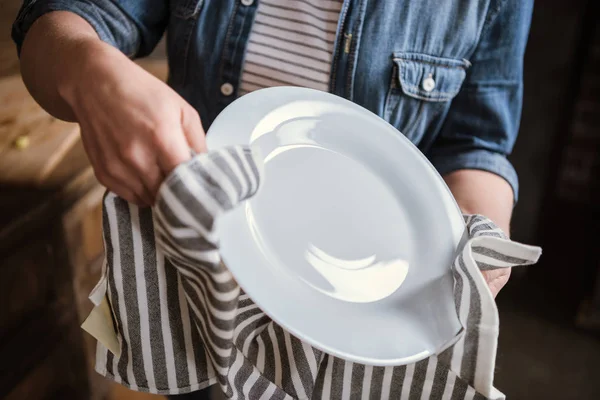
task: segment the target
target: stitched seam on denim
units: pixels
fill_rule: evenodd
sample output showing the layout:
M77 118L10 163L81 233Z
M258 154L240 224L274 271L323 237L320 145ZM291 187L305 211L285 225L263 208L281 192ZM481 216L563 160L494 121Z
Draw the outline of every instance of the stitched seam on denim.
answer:
M225 38L223 45L222 55L219 70L219 81L222 81L224 71L225 67L225 59L227 52L227 47L229 43L235 23L234 24L236 14L238 10L239 6L239 2L236 1L230 18L229 25Z
M54 3L47 6L40 15L36 16L36 20L47 13L55 11L68 11L79 16L87 22L93 29L102 41L116 47L120 46L122 44L113 39L115 38L111 30L105 30L101 23L96 22L99 21L103 21L102 15L98 14L96 9L92 7L91 10L95 15L91 16L79 7L72 9L68 7L69 4L66 5L62 3ZM123 54L130 58L134 57L141 42L138 34L138 39L132 51L123 51ZM30 18L33 5L37 4L37 1L35 1L29 5L24 18ZM22 20L23 23L29 23L28 30L29 30L35 21ZM128 33L133 30L128 29ZM88 5L85 2L84 5Z
M426 64L438 67L452 69L466 70L467 68L466 66L456 65L446 65L446 64L427 61L422 60L418 60L407 58L399 57L395 57L392 59L396 62L409 62L421 64ZM468 63L466 59L461 61Z
M191 24L189 21L185 22L189 25L185 36L184 49L183 66L181 84L184 85L187 79L188 61L189 55L189 51L191 44L191 36L194 31L198 21L195 17Z
M391 123L390 121L391 111L391 103L393 98L391 97L394 95L393 92L394 89L390 86L387 93L386 98L386 102L383 116L385 120Z
M489 95L500 93L503 93L507 90L517 89L523 83L519 82L509 82L505 83L501 83L486 85L471 85L473 86L466 85L462 88L463 92L474 93L484 95L482 96Z
M339 53L343 39L343 30L345 23L349 6L348 0L344 0L338 23L339 31L340 32L336 32L336 37L333 52L334 52L332 62L329 87L329 92L335 92L335 81L337 77L337 72L339 57Z
M34 5L37 3L37 0L33 0L25 6L19 11L15 20L17 26L20 33L24 33L22 28L24 28L22 26L30 16L32 10Z
M404 88L416 91L418 93L409 93L412 95L418 96L423 98L426 99L435 99L437 98L442 99L442 97L437 97L438 95L449 96L455 96L461 90L458 90L450 92L446 92L436 91L435 94L430 95L432 96L426 96L419 93L421 90L419 87L405 82L405 80L401 75L399 79L400 79L402 88Z
M246 12L243 18L243 20L239 30L239 33L235 41L234 50L231 58L235 60L238 50L239 44L239 42L242 36L246 21L250 13ZM237 92L239 88L239 79L240 77L238 73L237 80L235 83L235 90L237 94Z
M423 52L419 50L406 50L404 51L395 51L391 54L393 59L402 59L408 61L423 62L427 62L436 63L436 60L440 60L437 63L441 64L441 66L457 67L468 69L472 65L470 61L464 58L457 58L445 57ZM423 60L425 59L431 59L434 61Z
M391 106L390 104L392 100L392 89L393 91L392 85L390 85L387 92L386 97L383 113L383 119L391 123L390 118L390 114L391 114L390 110Z
M410 134L415 128L418 123L421 120L424 113L425 104L427 104L423 101L419 101L419 107L417 113L417 114L414 119L410 125L403 133L407 138L410 138Z
M399 97L404 95L400 88L394 88L392 83L388 90L384 112L384 120L389 121L390 119L392 106L391 105L395 95L398 99L397 105L401 103L400 102ZM401 129L397 128L402 134L408 138L410 138L410 134L415 128L415 127L422 118L427 102L420 101L416 115L412 121L408 125L406 129ZM397 91L399 93L394 93Z
M447 96L452 96L452 97L459 93L460 90L455 90L457 91L447 92L436 91L434 95L428 96L416 93L410 93L415 95L416 96L422 97L425 99L441 99L443 98L438 95ZM420 92L422 89L419 88L419 86L412 85L404 82L404 81L401 77L400 79L402 83L402 87Z
M507 167L507 164L495 158L491 160L486 157L464 157L469 154L463 154L462 157L458 158L454 156L446 155L436 155L430 156L442 170L473 169L479 169L488 168L497 172L504 172L508 175L512 175L513 173L511 168ZM506 160L510 164L505 154L497 153L496 154ZM492 151L479 149L482 151L486 151L490 153L495 153Z
M203 6L204 0L196 0L195 5L191 7L187 4L184 6L178 6L174 8L173 13L174 16L184 19L196 18ZM191 8L194 10L190 13L189 10ZM179 10L183 9L183 11Z
M493 11L490 9L492 5L488 3L488 9L486 13L486 17L483 23L479 32L476 40L473 47L470 51L470 56L472 56L478 51L481 40L488 28L491 26L495 19L499 14L501 10L507 2L507 0L498 0L503 2L497 6Z
M353 95L352 97L353 81L353 72L356 65L356 50L357 42L354 38L356 37L352 34L350 51L347 58L348 60L348 73L346 77L345 93L348 99L352 101Z
M397 84L398 74L398 67L394 63L392 74L392 78L387 92L384 109L383 117L386 121L390 120L391 113L390 108L391 108L390 104L392 99L393 91L396 90L401 90Z
M496 8L493 10L488 10L488 12L482 30L482 34L487 28L487 27L491 25L500 13L500 12L507 2L507 0L498 0L498 4Z
M346 92L348 99L352 101L353 99L354 78L356 70L357 62L357 53L359 46L359 37L362 33L362 29L364 24L364 20L366 9L366 5L365 0L361 0L361 4L359 5L361 10L359 17L360 24L356 27L354 34L351 39L351 45L350 54L348 55L349 65L349 72L347 76L346 88Z

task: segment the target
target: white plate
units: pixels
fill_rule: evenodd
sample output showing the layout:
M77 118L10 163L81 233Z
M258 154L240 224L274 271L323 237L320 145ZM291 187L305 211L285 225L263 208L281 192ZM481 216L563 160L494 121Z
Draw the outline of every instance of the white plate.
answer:
M309 89L284 87L259 90L236 100L218 116L208 132L208 146L210 150L236 144L251 144L264 159L264 182L256 196L217 221L223 259L244 291L275 321L299 338L328 353L355 362L382 366L407 364L423 359L451 344L460 330L453 294L453 281L450 267L465 230L461 213L443 180L418 149L394 128L364 108L334 95Z

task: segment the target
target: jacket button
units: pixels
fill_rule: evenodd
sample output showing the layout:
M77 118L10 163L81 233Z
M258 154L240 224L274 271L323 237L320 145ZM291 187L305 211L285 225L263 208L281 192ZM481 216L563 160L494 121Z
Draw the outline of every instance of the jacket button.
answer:
M221 85L220 89L221 93L225 96L230 96L234 91L233 85L229 83L225 83Z
M254 0L241 0L241 4L245 6L251 6L254 2Z
M436 84L435 80L432 78L431 73L429 76L425 78L422 82L422 87L424 91L429 92L430 92L435 88Z

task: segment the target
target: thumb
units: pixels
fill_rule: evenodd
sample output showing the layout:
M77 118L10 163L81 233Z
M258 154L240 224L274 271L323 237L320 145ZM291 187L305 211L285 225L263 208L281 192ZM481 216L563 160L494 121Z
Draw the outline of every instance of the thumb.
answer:
M192 154L190 150L196 153L202 153L206 152L205 135L198 113L188 104L183 102L180 113L179 129L177 133L169 132L158 136L162 138L161 143L162 150L158 158L158 164L164 176L169 175L172 170L182 163L190 159Z

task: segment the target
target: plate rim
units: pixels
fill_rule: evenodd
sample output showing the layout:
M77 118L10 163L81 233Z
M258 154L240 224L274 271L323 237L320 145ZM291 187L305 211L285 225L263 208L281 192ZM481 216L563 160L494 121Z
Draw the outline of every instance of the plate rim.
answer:
M356 109L362 110L399 133L396 138L406 145L422 159L441 184L446 195L446 200L450 201L457 213L456 223L463 230L459 238L453 238L458 243L455 251L457 255L468 239L466 227L462 212L449 188L438 171L422 152L405 136L395 127L373 112L347 99L330 93L308 88L284 86L279 86L256 90L236 99L225 108L215 119L207 132L206 142L208 150L212 150L212 143L219 139L210 139L217 136L209 134L214 131L213 127L218 126L221 120L227 118L225 111L233 105L245 99L244 103L251 97L262 96L267 92L284 91L304 92L308 95L312 93L322 96L324 95L335 96L337 101ZM384 359L352 355L328 346L303 334L300 330L281 322L281 319L270 312L269 307L265 307L262 301L257 299L251 295L252 289L248 290L246 283L238 280L235 273L231 271L238 285L259 308L268 317L297 338L326 353L348 361L367 365L383 367L405 365L417 362L440 353L457 342L460 338L464 329L457 312L456 317L460 327L457 332L437 349L433 352L426 351L405 357ZM247 128L249 139L255 126ZM228 265L226 256L221 254L223 261ZM237 143L241 145L249 145L249 143ZM306 98L302 101L311 101ZM217 144L216 148L223 147ZM454 217L449 219L453 221ZM455 222L451 222L453 226Z

